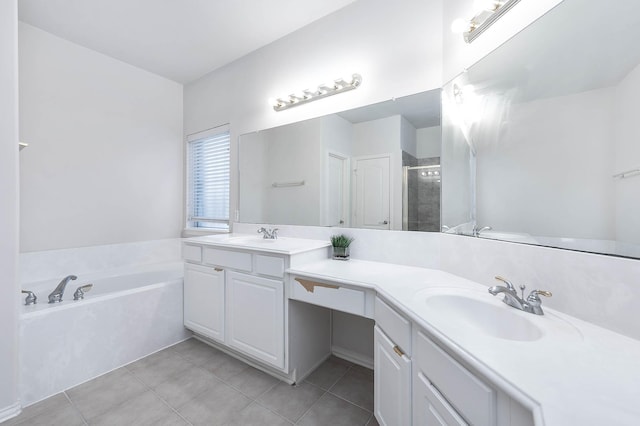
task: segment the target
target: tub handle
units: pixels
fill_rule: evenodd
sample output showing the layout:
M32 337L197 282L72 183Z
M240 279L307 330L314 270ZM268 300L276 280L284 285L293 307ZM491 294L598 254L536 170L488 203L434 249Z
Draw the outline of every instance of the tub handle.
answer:
M93 286L93 284L87 284L82 286L78 287L74 293L74 300L78 301L76 300L84 299L84 293L85 293L91 290Z
M37 304L37 296L31 291L27 290L23 290L20 292L27 295L25 299L25 305Z

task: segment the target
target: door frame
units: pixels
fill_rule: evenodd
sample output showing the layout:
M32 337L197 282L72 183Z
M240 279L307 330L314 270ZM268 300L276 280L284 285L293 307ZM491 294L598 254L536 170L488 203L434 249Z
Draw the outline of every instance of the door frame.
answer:
M321 223L326 226L329 225L329 218L328 211L330 194L329 193L329 157L337 158L343 161L343 206L342 204L344 223L341 227L350 227L351 217L350 209L351 205L350 201L351 197L351 173L349 172L351 168L351 157L335 150L326 150L323 157L325 161L324 167L323 192L324 198L323 196L324 203L321 214Z

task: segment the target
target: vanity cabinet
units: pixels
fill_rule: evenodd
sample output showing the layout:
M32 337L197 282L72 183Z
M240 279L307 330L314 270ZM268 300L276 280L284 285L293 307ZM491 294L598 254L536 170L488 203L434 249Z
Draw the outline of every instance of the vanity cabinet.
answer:
M228 345L246 354L280 369L284 368L284 284L282 280L275 280L229 270L226 279L226 341Z
M287 298L289 289L285 285L287 267L327 259L329 242L288 238L265 242L257 238L239 237L240 242L232 242L228 236L212 236L189 239L183 243L182 256L185 262L184 291L184 326L195 333L196 337L221 350L289 383L294 383L312 371L328 354L324 349L330 337L322 330L331 323L327 312L295 306L291 308Z
M412 420L411 409L411 360L410 356L411 346L411 323L382 300L376 296L375 305L374 350L374 413L379 424L388 426L397 425L410 425Z
M225 299L225 271L221 268L214 268L186 263L185 265L184 286L184 326L214 340L224 343Z
M185 244L183 248L183 257L187 262L185 266L184 293L184 326L197 333L220 343L254 359L281 370L285 368L284 343L285 326L284 283L285 256L265 255L248 251L228 250L220 248Z

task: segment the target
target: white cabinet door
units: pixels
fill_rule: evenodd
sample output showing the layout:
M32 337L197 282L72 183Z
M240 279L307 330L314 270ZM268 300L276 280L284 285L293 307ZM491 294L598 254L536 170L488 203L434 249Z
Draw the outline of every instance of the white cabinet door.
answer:
M390 229L390 158L387 156L376 158L361 158L355 160L355 179L354 220L355 226L360 228L381 229Z
M246 354L279 368L284 368L284 286L283 282L250 275L228 270L226 280L226 332L228 345Z
M184 324L187 328L224 343L224 306L225 300L224 273L222 269L189 264L185 264L184 289Z
M380 425L392 426L397 425L411 425L411 360L399 350L395 344L385 335L379 327L375 325L374 344L375 349L374 354L374 408L376 418Z

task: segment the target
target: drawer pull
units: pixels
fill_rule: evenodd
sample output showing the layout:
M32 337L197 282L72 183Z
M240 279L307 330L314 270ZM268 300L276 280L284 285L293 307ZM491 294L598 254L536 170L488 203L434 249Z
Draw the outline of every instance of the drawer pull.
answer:
M225 269L220 268L216 268L218 267L214 268L214 271L219 272L221 272Z
M295 281L297 281L304 287L307 292L314 293L315 286L316 287L323 287L333 289L339 289L339 286L330 284L320 283L303 279L299 278L295 278Z
M394 352L399 356L401 357L405 355L405 353L398 347L400 346L395 345L393 348Z

